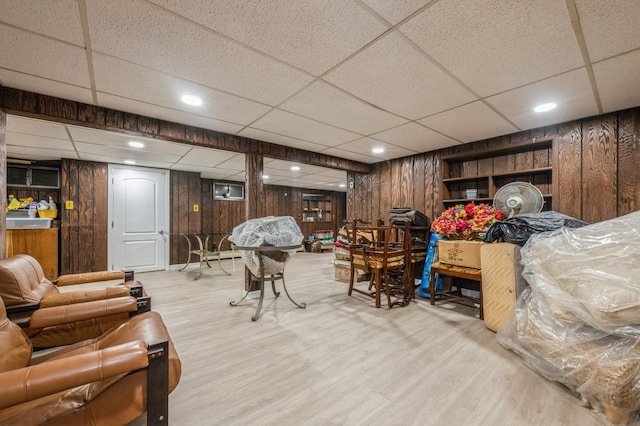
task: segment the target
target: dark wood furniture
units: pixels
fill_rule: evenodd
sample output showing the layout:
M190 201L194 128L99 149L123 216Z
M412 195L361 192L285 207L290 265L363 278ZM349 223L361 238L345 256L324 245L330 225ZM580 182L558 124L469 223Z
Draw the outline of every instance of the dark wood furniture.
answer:
M558 183L557 172L557 150L554 138L520 142L442 156L441 192L442 200L445 209L459 203L476 202L483 202L491 204L494 196L498 189L508 183L516 181L526 181L536 186L544 196L545 204L544 210L551 210L553 206L552 202L554 195L558 193L557 188ZM475 190L477 194L474 198L467 197L467 190Z
M407 221L402 237L402 241L394 241L394 230L396 226L392 223L386 226L373 226L369 223L357 219L352 222L350 252L350 276L348 296L354 291L375 299L377 308L381 308L381 295L383 290L386 294L389 308L396 304L406 306L413 297L414 287L411 278L413 274L409 272L412 268L411 257L411 239L410 226ZM356 269L371 274L371 280L366 290L354 286ZM402 301L393 303L391 299L392 293L400 292L402 296Z
M480 269L469 268L445 264L440 262L437 262L431 265L430 274L430 301L431 306L435 304L436 295L443 299L449 298L470 306L479 307L479 318L482 319L484 318L482 303L482 275ZM464 296L461 291L461 287L457 285L455 291L451 291L451 285L444 287L443 291L439 292L435 291L435 274L445 277L449 277L460 278L479 282L479 299Z

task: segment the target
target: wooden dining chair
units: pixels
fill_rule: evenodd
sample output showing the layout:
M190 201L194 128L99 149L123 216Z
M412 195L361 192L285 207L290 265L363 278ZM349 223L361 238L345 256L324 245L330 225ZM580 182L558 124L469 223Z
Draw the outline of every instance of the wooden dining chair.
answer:
M404 280L407 276L405 268L411 266L411 252L409 224L406 224L406 232L402 233L403 241L394 241L394 224L390 223L386 226L375 226L357 219L352 221L350 253L350 278L348 294L350 297L354 291L375 299L377 308L381 307L381 299L382 291L386 292L388 307L392 308L392 288L400 287L404 291ZM354 287L356 270L371 274L371 280L367 289Z

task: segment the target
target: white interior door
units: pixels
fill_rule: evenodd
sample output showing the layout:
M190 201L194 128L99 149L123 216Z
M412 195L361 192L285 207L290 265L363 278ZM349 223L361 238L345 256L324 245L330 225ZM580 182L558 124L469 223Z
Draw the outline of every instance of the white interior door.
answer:
M109 235L109 262L112 270L131 270L139 272L166 270L169 260L169 239L166 233L169 228L169 172L161 170L125 167L110 165L109 170L110 185L109 190L109 218L110 222Z

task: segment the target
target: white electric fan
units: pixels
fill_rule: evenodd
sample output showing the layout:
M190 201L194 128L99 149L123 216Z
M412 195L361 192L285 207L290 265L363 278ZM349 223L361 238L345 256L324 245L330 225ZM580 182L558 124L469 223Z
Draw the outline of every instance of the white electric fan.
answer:
M518 214L541 212L544 204L544 199L542 194L538 188L530 183L517 181L502 186L496 193L494 197L493 204L494 208L503 212L508 217L512 217Z

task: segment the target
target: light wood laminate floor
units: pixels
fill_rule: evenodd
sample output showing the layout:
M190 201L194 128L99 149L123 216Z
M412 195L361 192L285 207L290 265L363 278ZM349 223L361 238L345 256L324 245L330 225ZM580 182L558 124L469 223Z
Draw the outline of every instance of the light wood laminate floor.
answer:
M244 286L244 267L239 259L235 274L227 276L214 264L195 281L197 266L191 266L182 272L176 270L135 274L151 297L153 309L161 314L169 330L183 365L182 381L170 396L170 425L539 425L602 425L597 416L564 388L547 381L526 367L518 356L499 345L493 332L485 328L476 310L451 303L431 306L428 300L419 298L406 307L375 309L373 300L361 295L347 296L348 284L333 280L332 253L297 253L285 270L285 278L294 301L307 303L307 309L296 308L283 293L276 299L268 288L259 322L250 321L258 300L248 300L238 307L229 307L229 301L240 299ZM139 418L132 424L143 425L145 419Z

